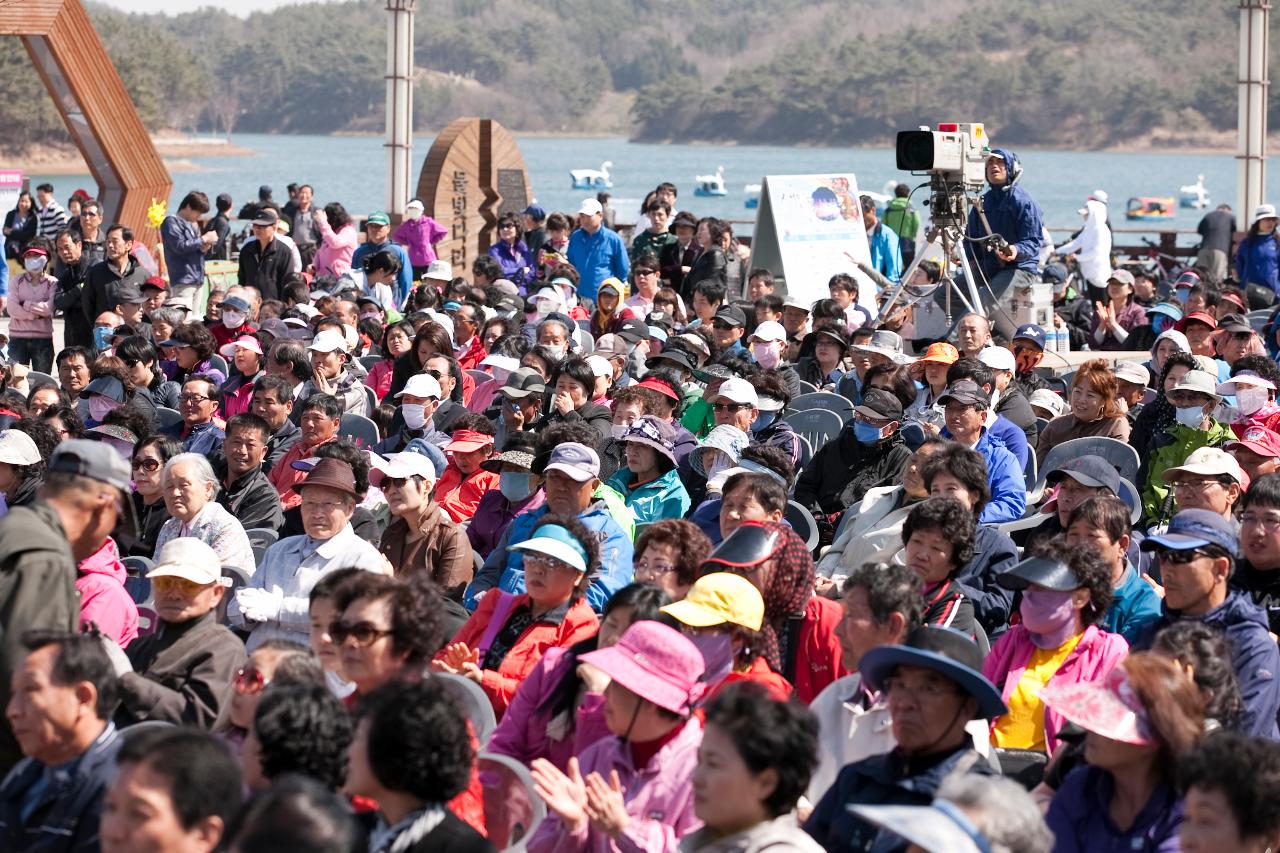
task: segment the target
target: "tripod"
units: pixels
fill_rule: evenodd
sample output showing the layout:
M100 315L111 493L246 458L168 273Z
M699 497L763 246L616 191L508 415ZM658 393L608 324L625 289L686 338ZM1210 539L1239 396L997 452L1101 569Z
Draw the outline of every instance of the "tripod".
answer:
M939 287L945 288L943 305L948 328L953 324L952 307L952 297L953 291L970 313L983 313L975 278L968 258L962 247L963 233L956 225L936 225L929 230L925 246L916 255L908 269L903 273L897 286L880 308L878 320L889 316L899 303L906 307L932 297ZM941 243L943 254L942 277L937 284L928 286L924 292L911 292L908 284L930 247ZM957 262L962 273L965 288L961 288L954 279L954 269Z

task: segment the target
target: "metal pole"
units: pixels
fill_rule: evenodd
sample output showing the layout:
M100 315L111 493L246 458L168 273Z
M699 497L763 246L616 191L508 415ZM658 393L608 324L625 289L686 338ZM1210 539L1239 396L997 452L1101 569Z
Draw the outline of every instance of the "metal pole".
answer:
M1267 118L1268 63L1269 59L1268 20L1271 3L1266 0L1239 0L1240 11L1238 77L1238 150L1237 224L1242 228L1246 227L1255 207L1264 201Z
M387 193L387 212L393 216L402 216L409 197L412 133L413 37L414 15L417 0L385 0L388 17L386 92L386 135L388 188Z

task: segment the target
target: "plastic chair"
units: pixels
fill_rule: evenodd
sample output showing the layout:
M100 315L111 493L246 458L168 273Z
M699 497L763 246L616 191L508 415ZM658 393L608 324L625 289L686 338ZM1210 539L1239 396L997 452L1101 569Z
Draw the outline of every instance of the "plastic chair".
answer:
M819 533L816 521L808 509L794 500L789 500L785 509L783 518L805 542L807 548L811 551L817 548L819 540Z
M1037 481L1038 475L1037 459L1033 448L1028 451L1028 459L1026 467L1024 471L1024 481L1028 492L1032 491Z
M477 768L483 789L485 820L488 839L499 851L525 851L528 842L546 816L546 806L535 790L533 778L529 770L517 760L508 756L481 752L477 757Z
M430 678L443 679L454 693L454 697L471 723L481 749L485 746L497 725L495 713L488 697L479 685L467 678L450 673L429 673Z
M39 371L29 370L27 376L28 387L33 389L41 385L51 384L58 387L57 381L50 375Z
M836 412L826 409L808 409L787 414L783 420L790 424L794 431L807 440L813 453L817 452L830 440L840 433L845 423L844 419Z
M1049 422L1049 419L1040 417L1036 417L1037 431L1038 434L1042 434L1044 430L1047 426Z
M229 376L229 367L224 357L217 353L213 353L208 357L209 366L214 369L221 371L224 376Z
M375 391L367 385L362 385L363 390L366 398L367 411L371 414L377 411L379 407L379 401Z
M979 648L984 659L990 652L991 647L988 635L983 627L979 622L975 621L974 625L975 641Z
M222 624L227 624L226 610L230 602L234 597L237 591L250 583L250 575L238 566L223 565L221 569L222 577L230 580L230 584L226 588L223 596L217 608L217 619Z
M161 406L156 406L157 413L156 418L158 431L164 433L179 428L184 419L181 413L175 410Z
M1045 377L1047 383L1053 391L1062 397L1066 397L1070 388L1061 376L1051 374Z
M787 409L787 414L814 409L822 409L834 412L840 416L846 424L853 417L854 409L853 403L847 398L832 392L817 391L810 393L801 394L793 399Z
M1250 311L1245 315L1246 319L1255 331L1260 332L1264 329L1274 311L1274 308L1268 308Z
M1059 377L1063 383L1064 387L1061 393L1065 398L1068 395L1072 386L1077 370L1072 370L1063 374Z
M265 552L271 545L278 541L279 535L277 531L269 528L254 528L245 531L250 543L256 564L261 565L262 559Z
M1121 493L1119 496L1126 504L1130 510L1131 523L1136 524L1141 516L1142 510L1141 496L1139 491L1135 485L1127 478L1121 477L1120 481L1121 489Z
M813 450L811 445L808 440L802 435L796 434L800 444L800 458L797 464L797 469L803 469L813 457ZM794 483L792 489L794 491Z
M383 356L376 355L360 356L358 361L367 371L371 371L375 366L384 360Z
M819 391L818 387L811 383L802 380L799 384L802 395L812 393L818 393Z
M145 720L127 726L120 729L120 735L127 739L142 735L148 732L153 732L175 728L175 724L171 722L163 720Z
M1136 482L1141 462L1138 452L1131 446L1116 439L1100 436L1087 436L1066 441L1053 447L1046 456L1034 490L1028 496L1028 504L1040 501L1043 491L1047 474L1068 461L1087 455L1099 456L1115 467L1120 476L1131 483Z
M377 425L369 418L356 414L347 413L342 416L339 427L338 435L353 438L359 447L370 448L380 442L380 435Z
M121 557L121 562L127 572L124 584L126 590L136 605L143 605L152 599L152 581L145 576L154 566L153 561L147 558L138 556Z

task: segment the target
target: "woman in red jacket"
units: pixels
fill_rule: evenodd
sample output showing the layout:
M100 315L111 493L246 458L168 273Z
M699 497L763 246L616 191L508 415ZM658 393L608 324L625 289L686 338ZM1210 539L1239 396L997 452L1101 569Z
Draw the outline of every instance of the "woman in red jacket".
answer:
M814 595L814 562L805 544L789 526L780 522L744 522L713 551L703 565L703 574L727 570L745 577L761 592L765 606L760 652L767 660L779 660L781 675L792 684L799 699L808 704L829 684L845 674L835 630L843 615L839 603Z
M517 595L496 590L485 596L471 618L461 627L452 642L436 656L432 666L438 671L455 673L476 681L489 697L497 717L501 719L521 683L549 648L567 647L596 633L599 621L583 596L599 564L599 549L595 538L579 520L549 513L542 518L530 539L509 546L526 553L523 560L527 592Z

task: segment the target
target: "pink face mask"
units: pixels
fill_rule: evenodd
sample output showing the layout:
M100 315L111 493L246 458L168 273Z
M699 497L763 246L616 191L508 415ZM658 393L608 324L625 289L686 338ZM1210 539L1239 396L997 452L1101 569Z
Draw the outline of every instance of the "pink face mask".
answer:
M1022 623L1030 634L1034 644L1041 649L1057 648L1076 632L1075 609L1072 602L1072 592L1029 588L1024 591L1020 608Z

